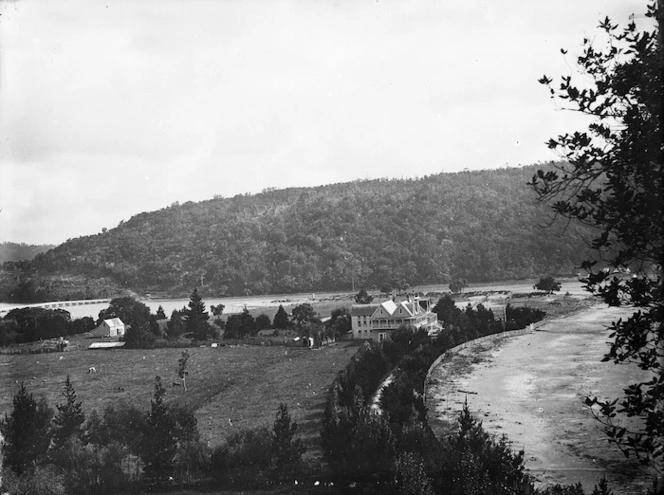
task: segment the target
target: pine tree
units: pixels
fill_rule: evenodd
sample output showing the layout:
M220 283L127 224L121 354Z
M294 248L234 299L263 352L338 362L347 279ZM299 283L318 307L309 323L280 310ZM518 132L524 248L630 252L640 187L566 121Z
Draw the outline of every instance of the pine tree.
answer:
M185 330L180 311L176 310L173 310L171 317L167 324L166 332L169 339L177 339L183 334Z
M273 327L276 329L284 329L288 328L289 323L289 319L287 314L282 305L279 305L277 312L274 317L273 322Z
M50 443L49 425L53 414L52 410L43 398L37 403L32 394L28 393L24 383L21 383L20 387L13 399L13 410L10 416L5 413L4 419L0 423L0 432L5 440L2 449L4 464L18 474L20 474L37 463L39 459L45 455Z
M145 465L145 475L159 484L172 474L177 444L175 436L176 425L164 401L165 390L162 385L161 378L157 375L155 382L154 400L151 401L151 410L147 415L141 448L141 458Z
M71 438L79 438L82 433L82 426L85 421L85 416L82 409L82 402L76 400L77 398L76 393L68 375L67 376L63 392L65 402L56 406L57 412L53 421L53 433L54 449L58 450L62 448L67 440Z
M208 324L209 315L206 309L205 304L199 294L197 289L194 289L190 297L190 301L186 313L186 332L191 333L195 340L206 340L214 335L214 329Z
M162 320L167 318L164 311L163 307L160 305L157 310L155 315L157 320Z
M306 450L299 439L295 440L293 438L297 427L297 423L291 420L286 403L280 403L273 426L272 437L272 460L275 470L282 473L292 474L300 464L302 455Z

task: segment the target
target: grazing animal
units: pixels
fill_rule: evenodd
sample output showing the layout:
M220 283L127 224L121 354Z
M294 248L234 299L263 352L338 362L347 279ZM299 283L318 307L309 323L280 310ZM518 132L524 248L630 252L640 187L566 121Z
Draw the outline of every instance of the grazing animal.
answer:
M95 373L97 372L96 368L94 366L90 366L88 370L88 374Z

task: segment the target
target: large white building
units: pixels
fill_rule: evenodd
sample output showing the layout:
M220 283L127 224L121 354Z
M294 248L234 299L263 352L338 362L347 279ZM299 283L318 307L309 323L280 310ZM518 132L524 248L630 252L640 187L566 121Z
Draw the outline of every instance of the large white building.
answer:
M443 329L438 322L437 315L431 311L431 299L416 297L410 297L403 301L399 302L388 300L381 303L367 304L354 304L351 308L352 330L353 339L370 339L378 341L382 341L388 338L390 334L404 326L419 329L426 329L430 335Z

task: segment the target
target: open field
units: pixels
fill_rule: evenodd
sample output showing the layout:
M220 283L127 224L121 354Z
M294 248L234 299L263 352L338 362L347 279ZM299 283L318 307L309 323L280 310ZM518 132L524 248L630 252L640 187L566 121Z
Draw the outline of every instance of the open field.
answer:
M299 423L298 431L308 445L310 459L320 456L318 435L326 391L339 370L343 369L358 347L352 343L338 343L317 350L295 347L230 346L215 348L190 347L188 390L186 395L180 387L174 388L170 384L177 378L176 369L182 349L110 350L78 350L61 353L22 355L0 355L0 415L11 410L13 395L18 387L17 382L26 381L30 392L37 396L44 396L53 407L62 400L61 392L68 373L86 412L123 400L147 410L153 394L155 376L160 375L167 390L167 399L186 402L195 409L202 438L214 446L220 444L233 430L261 425L271 426L279 403L286 402L292 417ZM88 374L89 366L94 366L98 373Z
M584 403L586 396L619 397L625 385L646 376L637 366L617 366L610 362L602 363L601 359L608 349L606 343L609 339L606 325L626 314L629 310L596 305L591 308L565 317L546 320L534 333L493 342L485 342L462 350L433 370L427 393L430 423L439 436L444 432L466 400L472 412L483 421L485 427L491 434L506 435L516 448L525 450L526 467L539 481L565 483L582 482L588 494L602 476L607 476L615 493L628 494L642 493L647 476L633 464L628 463L615 446L609 444L599 424Z

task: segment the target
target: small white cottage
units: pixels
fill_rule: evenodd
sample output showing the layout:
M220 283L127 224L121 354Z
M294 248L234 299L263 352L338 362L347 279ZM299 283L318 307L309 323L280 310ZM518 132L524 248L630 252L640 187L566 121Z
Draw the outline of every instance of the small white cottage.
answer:
M125 335L125 325L120 318L104 319L91 333L94 337L120 337Z

